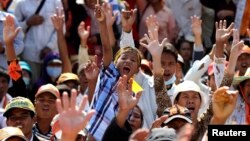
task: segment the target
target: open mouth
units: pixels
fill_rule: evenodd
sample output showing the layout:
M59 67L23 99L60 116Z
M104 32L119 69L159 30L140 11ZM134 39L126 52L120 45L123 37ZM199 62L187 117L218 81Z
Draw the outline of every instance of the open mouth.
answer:
M164 73L164 75L163 75L165 80L170 78L171 76L171 74L169 73Z
M194 113L195 107L189 106L191 107L187 107L191 114L193 111Z
M129 74L130 70L130 68L126 66L124 67L123 68L123 74L126 74L124 75Z

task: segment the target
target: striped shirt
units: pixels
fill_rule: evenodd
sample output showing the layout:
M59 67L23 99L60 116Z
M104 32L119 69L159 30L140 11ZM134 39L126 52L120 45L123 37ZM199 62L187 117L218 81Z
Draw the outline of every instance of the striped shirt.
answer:
M101 141L102 138L106 129L115 115L118 110L118 96L116 92L115 93L116 84L118 80L120 75L118 70L115 66L113 62L106 69L102 68L100 71L99 78L98 77L99 80L96 86L96 90L94 95L94 99L93 108L97 111L91 119L87 127L88 132L97 140L95 141Z
M38 123L34 124L33 129L32 129L35 136L41 141L50 141L50 139L52 135L52 131L50 130L51 131L46 134L43 134L41 133L37 124Z

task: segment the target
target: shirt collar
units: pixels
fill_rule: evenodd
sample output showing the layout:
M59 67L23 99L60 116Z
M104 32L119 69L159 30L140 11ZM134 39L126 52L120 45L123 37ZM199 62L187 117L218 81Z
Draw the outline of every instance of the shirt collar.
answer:
M4 21L6 16L6 14L4 12L0 11L0 21Z

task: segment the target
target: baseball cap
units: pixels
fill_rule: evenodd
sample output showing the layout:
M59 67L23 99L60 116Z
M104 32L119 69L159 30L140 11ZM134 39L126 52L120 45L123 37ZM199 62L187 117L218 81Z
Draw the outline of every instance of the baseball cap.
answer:
M31 67L30 66L27 62L23 61L19 61L19 64L22 69L26 70L31 73L33 73L31 71Z
M79 79L77 75L73 73L67 72L69 73L62 73L59 77L57 83L60 84L61 84L67 81L72 80L77 82L78 83L79 83Z
M166 124L176 119L182 119L188 122L188 123L192 123L191 116L191 114L189 110L185 107L183 107L179 105L174 105L171 107L169 107L164 110L163 115L168 115L168 118L162 123Z
M29 99L22 97L18 96L20 97L16 97L14 98L7 104L5 108L5 113L4 111L3 116L7 117L8 116L8 112L12 109L17 108L28 110L34 113L35 115L35 109L33 104Z
M48 92L55 96L57 98L61 97L60 96L59 90L53 85L51 84L45 84L47 85L42 85L38 90L35 96L36 97L41 94L46 93L44 92Z
M153 129L152 129L150 134L147 140L148 141L172 141L176 139L176 131L172 128L155 128Z
M0 130L0 140L3 141L7 141L9 138L14 137L18 137L24 141L28 141L25 137L21 130L22 129L20 129L16 127L5 127L1 129Z

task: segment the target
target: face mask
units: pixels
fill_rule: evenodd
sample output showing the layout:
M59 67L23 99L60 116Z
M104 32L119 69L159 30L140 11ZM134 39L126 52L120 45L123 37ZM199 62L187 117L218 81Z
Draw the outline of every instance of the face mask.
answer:
M30 84L30 78L26 77L23 77L23 80L26 86Z
M176 79L176 77L174 73L173 76L170 78L172 79L170 79L166 81L165 80L165 85L169 85L175 83Z
M61 73L62 72L62 68L60 67L47 67L46 70L49 76L53 78L57 78Z

